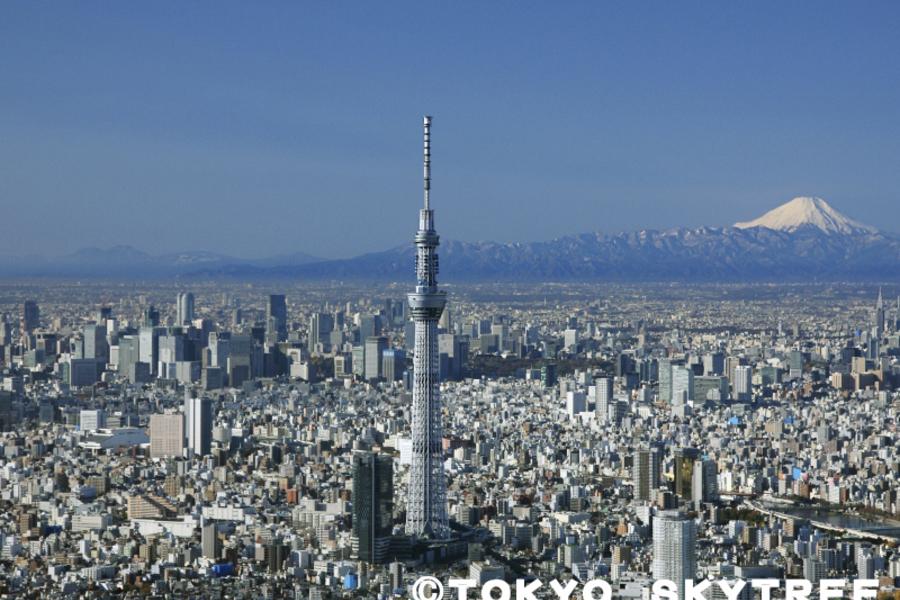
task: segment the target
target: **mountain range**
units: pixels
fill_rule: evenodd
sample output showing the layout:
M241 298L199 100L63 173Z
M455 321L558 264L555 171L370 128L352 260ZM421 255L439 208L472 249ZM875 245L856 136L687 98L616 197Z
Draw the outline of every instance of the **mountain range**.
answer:
M643 230L610 234L598 232L567 236L544 242L512 243L443 241L439 248L442 282L511 280L524 281L741 281L883 280L900 279L900 236L858 222L840 213L821 198L798 197L751 221L730 226ZM127 246L104 249L88 248L56 260L36 259L0 262L0 275L155 278L176 276L212 279L379 280L404 281L413 278L414 248L411 241L381 252L339 260L327 260L300 253L250 261L202 251L152 256Z
M87 247L67 255L51 258L35 255L12 257L0 257L0 276L13 277L59 277L152 279L185 276L206 272L231 269L249 269L262 271L275 267L288 268L310 263L321 262L325 259L299 252L260 259L243 259L207 251L190 251L157 255L151 255L126 244L107 248Z

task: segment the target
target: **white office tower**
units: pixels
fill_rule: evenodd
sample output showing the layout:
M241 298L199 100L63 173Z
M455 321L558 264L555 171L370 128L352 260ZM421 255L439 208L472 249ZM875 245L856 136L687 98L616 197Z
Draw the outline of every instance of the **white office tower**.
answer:
M178 326L188 325L194 320L194 295L189 292L184 293L179 293L177 297L177 312L175 325Z
M857 568L857 577L861 579L872 579L875 575L875 559L872 544L867 542L857 542L855 555Z
M80 430L84 432L92 432L106 427L106 415L104 410L100 409L98 410L81 410L80 415Z
M438 324L446 302L445 293L438 290L437 280L438 266L437 247L440 240L434 229L433 212L430 207L430 132L431 116L424 117L424 207L420 212L419 227L415 237L416 253L416 291L408 295L408 301L415 328L413 368L412 455L408 491L406 533L423 538L442 539L448 536L449 528L446 504L446 484L443 471L441 408L439 384Z
M567 351L573 353L577 352L578 340L578 331L575 329L566 329L564 332L564 346Z
M737 365L734 370L734 376L733 389L735 400L748 401L752 399L752 367L747 365Z
M614 402L613 395L613 379L608 377L603 377L595 380L595 412L598 420L604 422L608 420L609 410L610 403Z
M188 450L188 458L196 455L203 456L211 454L211 447L213 424L212 403L209 398L197 397L192 397L190 390L186 390L184 404L184 434L186 438L186 446Z
M696 574L695 552L696 548L696 524L678 511L660 511L653 520L653 552L652 575L655 580L667 579L675 582L678 587L678 596L680 600L684 600L685 580L693 580Z
M687 404L693 400L694 390L694 379L693 372L689 367L681 366L673 366L671 372L672 404L676 406Z
M692 474L692 498L696 506L699 507L701 503L715 501L718 497L718 474L717 465L715 461L708 459L700 459L695 462Z
M881 288L880 286L876 304L875 317L874 331L876 338L880 341L885 331L885 314L883 297Z

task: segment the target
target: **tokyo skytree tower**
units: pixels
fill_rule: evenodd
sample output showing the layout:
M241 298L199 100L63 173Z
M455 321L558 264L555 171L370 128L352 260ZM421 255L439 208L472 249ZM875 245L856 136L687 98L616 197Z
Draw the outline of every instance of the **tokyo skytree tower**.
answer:
M440 239L434 228L433 212L430 206L430 136L431 116L424 116L424 208L420 210L418 230L415 237L416 253L416 289L407 296L415 328L413 371L412 442L412 460L409 478L407 508L406 533L420 538L445 539L449 534L446 500L446 485L443 469L442 442L442 421L439 380L438 323L446 302L445 292L439 291L437 283L438 263L437 248Z

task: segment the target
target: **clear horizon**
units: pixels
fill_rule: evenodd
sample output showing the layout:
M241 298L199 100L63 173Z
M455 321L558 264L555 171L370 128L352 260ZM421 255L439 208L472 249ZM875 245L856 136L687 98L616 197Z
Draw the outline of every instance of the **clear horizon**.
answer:
M6 235L0 238L0 255L64 255L85 247L131 246L153 255L198 250L251 258L302 252L325 258L349 257L410 243L421 198L421 114L433 114L433 204L442 238L466 241L539 241L587 232L725 225L751 220L796 196L820 196L850 218L896 233L897 164L900 159L900 80L898 72L900 5L793 4L601 7L585 3L549 8L466 4L449 7L394 4L389 7L210 4L127 7L95 4L50 7L21 2L1 8L0 164L4 165L0 191Z
M164 252L155 252L126 243L108 246L100 245L83 246L72 249L63 256L73 255L85 251L96 250L108 252L120 248L130 248L147 254L151 256L157 256L169 254L176 254L207 253L218 254L241 260L258 260L273 259L281 257L287 257L293 254L307 254L310 258L329 260L340 260L359 257L367 252L349 256L334 257L318 255L302 251L288 252L265 255L243 255L212 251L202 248L189 248L175 249ZM541 242L552 241L548 239L520 240L507 241L487 239L483 240L451 240L473 243L483 242L488 243ZM596 233L618 234L628 232L623 230L606 232L598 231L581 231L563 235L558 237L575 236L583 234ZM695 227L731 227L737 224L716 225L708 224L699 224ZM377 252L407 245L405 243L373 250ZM51 256L32 253L31 256L37 256L43 258L55 258ZM879 230L883 233L893 233L886 230ZM783 203L779 208L789 203ZM868 227L867 223L860 224ZM759 217L764 217L763 213Z

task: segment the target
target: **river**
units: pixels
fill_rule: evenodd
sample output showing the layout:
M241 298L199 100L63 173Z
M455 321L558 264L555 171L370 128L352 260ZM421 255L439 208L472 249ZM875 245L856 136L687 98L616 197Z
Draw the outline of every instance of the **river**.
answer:
M894 519L845 513L838 510L826 508L819 508L808 506L790 506L765 504L766 508L782 513L844 529L850 529L875 534L900 540L900 521Z

